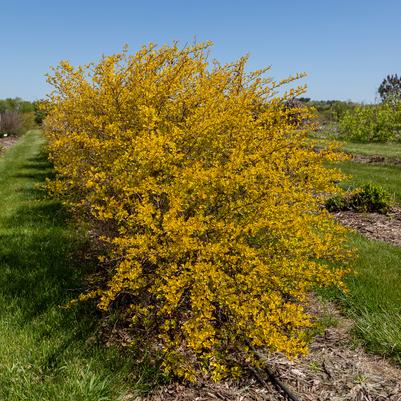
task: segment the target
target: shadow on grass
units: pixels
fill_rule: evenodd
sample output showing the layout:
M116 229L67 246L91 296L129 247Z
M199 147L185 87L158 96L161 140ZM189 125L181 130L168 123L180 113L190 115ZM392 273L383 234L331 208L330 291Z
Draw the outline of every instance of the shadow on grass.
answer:
M66 304L84 290L84 277L95 265L94 260L85 260L76 255L83 255L88 244L81 231L67 224L67 215L59 202L46 198L44 191L37 188L36 184L44 182L46 178L52 178L54 174L43 152L39 157L29 159L28 163L20 164L10 178L24 192L16 198L15 212L3 220L0 238L0 294L7 303L18 305L19 311L17 318L20 326L32 325L34 329L33 335L39 345L47 338L57 338L53 348L44 353L42 363L43 370L59 368L67 359L72 357L91 358L95 353L97 359L107 359L108 367L102 367L111 372L119 369L127 372L138 388L138 377L141 377L141 386L146 393L155 383L155 377L161 377L157 368L153 368L145 361L141 366L135 363L137 353L106 350L97 337L98 315L94 306L90 304L81 304L73 308L64 308Z
M38 171L37 172L29 173L19 173L14 175L14 178L24 178L36 180L43 181L47 178L53 178L51 174L46 173L42 173Z
M33 164L29 168L25 165L21 166L11 178L17 183L22 182L18 193L23 192L25 196L20 196L15 206L15 212L2 222L3 233L0 239L0 263L3 267L0 277L0 286L3 294L12 298L17 298L26 313L26 318L45 312L47 308L51 308L68 300L68 293L65 288L76 288L87 266L82 266L80 261L74 261L73 255L76 250L85 245L82 235L74 233L73 229L66 224L66 214L59 202L46 198L44 191L38 188L35 184L42 183L53 174L43 154L40 159L41 171ZM31 168L36 172L30 174L27 170Z

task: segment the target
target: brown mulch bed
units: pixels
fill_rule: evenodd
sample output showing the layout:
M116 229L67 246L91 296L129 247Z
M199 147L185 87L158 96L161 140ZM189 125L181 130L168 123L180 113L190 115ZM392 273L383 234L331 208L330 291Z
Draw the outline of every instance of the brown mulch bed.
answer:
M387 215L376 213L359 213L351 211L345 211L333 213L336 219L342 223L343 225L354 229L371 239L380 240L396 245L401 246L401 207L399 206L393 208Z
M317 302L318 314L329 314L336 317L338 326L326 329L322 335L316 336L311 345L309 355L294 361L290 361L281 354L275 354L268 357L269 363L279 379L283 382L303 401L401 401L401 368L381 357L368 354L363 348L356 346L350 332L352 328L352 322L342 317L332 305L323 306ZM123 400L130 401L185 401L189 400L206 401L218 400L233 401L281 401L288 400L266 379L266 385L262 385L254 378L250 376L242 382L226 382L216 383L206 382L195 385L187 385L175 383L161 388L154 393L146 397L137 397L128 394Z
M1 153L6 150L13 146L18 140L19 138L15 136L8 136L6 137L0 136L0 153Z
M352 161L358 162L361 163L382 164L393 165L401 165L401 157L387 157L379 155L362 155L350 154L351 158L352 156Z

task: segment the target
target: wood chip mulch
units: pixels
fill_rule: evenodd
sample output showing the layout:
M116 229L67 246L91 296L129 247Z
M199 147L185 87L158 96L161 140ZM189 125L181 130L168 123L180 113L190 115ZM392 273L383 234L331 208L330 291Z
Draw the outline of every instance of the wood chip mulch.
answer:
M333 305L328 304L324 306L315 303L321 314L324 307L325 312L337 318L338 325L325 330L323 334L316 337L311 345L309 355L294 361L290 361L281 354L274 354L267 357L270 365L276 373L277 377L284 383L303 401L401 401L401 368L381 357L369 354L361 347L356 346L351 333L353 322L342 317ZM136 397L132 394L127 394L123 401L213 401L217 400L234 401L283 401L289 399L284 396L266 379L267 385L263 386L254 378L250 376L242 382L227 382L217 383L205 382L194 385L173 383L159 389L147 397Z
M13 146L17 142L19 138L15 136L8 136L6 137L0 136L0 154L1 152L6 150Z
M378 164L389 165L401 165L401 156L393 156L389 157L378 155L356 155L352 154L351 156L353 161L360 163Z
M401 247L401 207L398 206L393 208L387 215L376 213L359 213L351 211L345 211L333 213L334 217L345 226L354 229L369 238L372 239L384 241Z

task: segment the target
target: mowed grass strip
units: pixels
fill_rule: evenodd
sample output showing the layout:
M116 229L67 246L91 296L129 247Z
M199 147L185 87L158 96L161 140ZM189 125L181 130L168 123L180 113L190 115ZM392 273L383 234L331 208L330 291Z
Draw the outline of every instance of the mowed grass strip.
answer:
M352 267L355 273L349 275L346 281L349 291L348 293L343 293L337 290L327 290L322 292L324 296L339 302L344 312L355 321L354 331L356 335L362 342L368 350L373 352L393 358L396 362L401 363L401 248L379 241L369 240L362 236L356 234L351 237L352 244L359 254Z
M386 158L392 159L396 159L401 160L401 143L363 143L343 142L342 145L343 150L352 154L358 155L369 156L382 156Z
M339 300L345 311L355 322L355 333L370 351L394 358L399 364L401 361L401 248L379 241L370 240L360 235L354 234L352 238L352 246L356 249L358 256L353 266L354 273L348 277L347 282L349 293L343 294L337 291L329 291L325 293L333 299ZM359 187L369 182L380 185L393 195L396 202L401 202L401 166L361 163L349 161L336 164L345 174L352 177L340 185L344 187ZM371 149L379 150L379 148L388 149L386 144L357 144L367 148L372 145ZM380 155L389 156L383 150Z
M79 294L82 289L82 277L86 273L82 258L74 258L74 254L85 247L85 237L73 227L68 225L62 208L55 200L44 199L44 194L34 186L52 175L52 170L43 152L43 140L39 131L34 131L27 134L0 159L0 348L0 401L113 401L137 392L144 392L157 381L158 371L150 369L145 363L138 366L129 355L122 356L115 348L107 349L97 341L94 311L90 306L68 309L60 307Z
M335 167L339 168L342 172L351 177L340 185L346 188L352 188L359 187L367 183L372 183L380 185L392 195L397 202L401 202L401 166L396 166L376 164L361 163L350 161L335 163Z
M336 164L346 174L352 177L346 181L341 186L354 188L370 182L380 185L393 195L397 202L401 202L401 165L391 165L391 160L401 160L401 144L397 143L388 144L374 143L344 143L343 148L352 154L370 156L382 156L386 158L386 162L381 164L361 163L360 162L348 161Z

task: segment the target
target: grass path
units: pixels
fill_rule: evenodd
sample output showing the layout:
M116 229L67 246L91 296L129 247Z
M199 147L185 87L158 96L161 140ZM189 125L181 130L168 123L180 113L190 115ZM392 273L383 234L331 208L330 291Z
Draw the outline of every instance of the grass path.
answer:
M376 353L391 357L401 365L401 247L388 244L380 241L370 240L360 234L352 236L352 245L357 251L358 256L352 267L355 273L347 278L347 284L350 291L346 295L336 291L325 291L329 298L339 301L343 307L343 311L355 321L355 332L367 349ZM380 185L393 195L396 202L401 203L401 166L380 164L359 163L352 160L336 164L345 174L352 176L345 182L340 184L345 187L356 187L371 182ZM350 143L345 145L345 149L356 154L369 155L377 155L385 157L401 157L401 144L354 144Z
M343 149L347 152L358 155L370 156L379 155L390 159L401 159L401 143L363 143L343 142Z
M146 366L136 367L112 349L106 349L97 344L92 310L88 307L72 310L59 307L78 294L83 272L82 260L74 261L72 255L84 246L82 235L66 224L63 211L57 202L45 199L35 185L53 173L42 152L43 140L39 132L32 131L27 134L0 159L0 381L0 401L97 401L118 400L134 389L138 391L146 390L146 384L153 373Z
M376 164L362 163L351 161L347 161L336 164L336 166L340 168L342 172L351 177L351 178L342 184L345 188L352 187L350 188L361 186L370 182L380 185L390 193L399 204L401 201L401 166L396 166Z
M355 323L354 332L366 349L375 353L390 357L401 365L401 247L394 246L381 241L371 240L359 234L353 234L351 238L351 243L358 255L352 266L353 273L346 278L346 282L349 292L345 294L339 290L333 289L320 290L320 293L331 300L339 302L345 315L351 318Z

